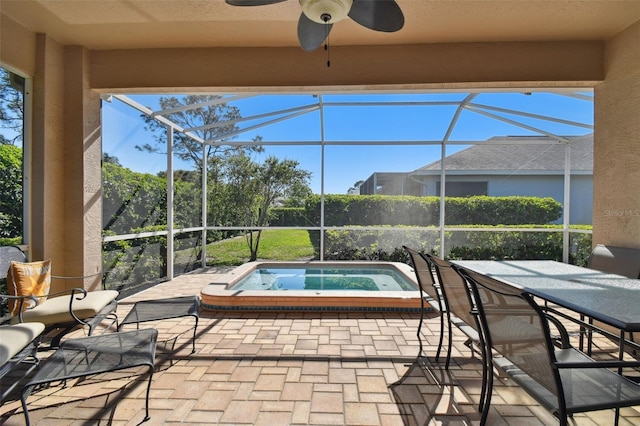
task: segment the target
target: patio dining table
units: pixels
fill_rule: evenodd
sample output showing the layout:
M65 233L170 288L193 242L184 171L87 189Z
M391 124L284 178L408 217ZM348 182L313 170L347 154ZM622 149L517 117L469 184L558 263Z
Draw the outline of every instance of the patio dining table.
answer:
M640 280L555 261L543 260L493 261L459 260L452 263L465 268L486 275L515 287L520 288L541 299L579 314L592 320L596 320L620 331L620 357L623 356L627 333L640 332Z

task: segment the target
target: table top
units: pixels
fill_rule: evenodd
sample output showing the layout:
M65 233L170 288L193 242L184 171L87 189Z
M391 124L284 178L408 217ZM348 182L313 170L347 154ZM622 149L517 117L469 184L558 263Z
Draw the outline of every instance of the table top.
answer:
M120 327L124 325L149 321L161 320L189 316L197 317L199 309L199 300L198 296L184 296L171 298L139 301L135 303L131 310L121 322Z
M61 343L60 347L45 361L41 363L37 372L25 387L30 387L38 384L107 372L145 365L153 368L154 362L157 337L158 331L152 328L147 328L132 331L112 333L67 340Z
M542 299L546 300L628 332L640 331L640 280L581 267L560 262L545 260L494 261L460 260L453 263L476 272L481 273L522 289Z

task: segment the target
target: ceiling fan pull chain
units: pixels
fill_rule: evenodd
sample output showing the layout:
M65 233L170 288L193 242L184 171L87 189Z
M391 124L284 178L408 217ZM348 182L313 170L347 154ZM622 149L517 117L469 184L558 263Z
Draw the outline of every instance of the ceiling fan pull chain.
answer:
M327 52L327 67L329 67L331 66L330 55L329 44L327 39L327 41L324 47Z
M329 30L329 26L325 24L325 34L326 32L325 39L325 43L324 48L327 53L327 67L329 68L331 65L330 57L329 40L330 35ZM325 22L328 22L329 19L326 19Z

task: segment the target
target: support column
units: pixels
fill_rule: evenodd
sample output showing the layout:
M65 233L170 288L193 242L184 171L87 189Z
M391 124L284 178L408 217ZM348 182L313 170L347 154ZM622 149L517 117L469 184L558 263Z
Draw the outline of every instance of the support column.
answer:
M25 161L30 161L30 202L31 210L28 215L29 221L29 258L33 261L52 258L54 275L64 273L63 258L65 234L63 225L64 219L62 212L65 197L64 178L65 163L64 148L65 135L64 128L64 60L63 47L44 34L37 34L36 39L36 60L33 89L33 120L32 143L30 149L31 157ZM54 282L52 291L59 289Z
M631 247L640 247L640 42L640 23L639 21L606 43L604 64L605 70L605 81L595 88L594 178L593 245L600 243Z
M65 127L64 150L66 167L64 176L65 188L64 222L65 244L65 254L64 259L66 276L81 277L86 278L66 280L66 287L82 287L90 291L101 289L102 267L102 190L101 161L102 157L101 134L101 102L99 94L90 89L89 61L90 53L86 48L77 46L66 46L65 51L65 110L64 119Z

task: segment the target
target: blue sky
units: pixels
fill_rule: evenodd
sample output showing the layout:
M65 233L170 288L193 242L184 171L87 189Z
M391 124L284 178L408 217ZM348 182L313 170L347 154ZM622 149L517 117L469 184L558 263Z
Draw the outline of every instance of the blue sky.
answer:
M328 145L325 149L325 192L343 194L357 181L366 179L374 172L408 172L440 159L441 148L437 145L420 146L408 144L417 141L438 141L443 139L458 105L422 105L390 106L388 102L461 102L468 93L423 94L384 94L362 95L347 94L323 95L324 111L324 139L329 143L337 141L354 141L349 145L342 146ZM520 110L530 114L553 117L593 125L593 102L571 96L535 92L531 94L515 93L482 93L473 99L472 105L487 106L483 111L558 135L583 135L593 131L587 128L505 113L500 108ZM164 156L138 152L133 146L153 141L137 111L117 101L103 102L103 150L119 159L122 165L136 171L155 173L164 169L166 165ZM260 135L265 142L320 141L322 134L320 112L316 111L244 132L236 137L234 141L249 141ZM517 135L536 135L534 131L469 110L463 110L450 137L449 141L482 141L494 136ZM259 95L233 102L243 117L247 117L317 103L319 99L311 94L295 95ZM320 192L321 162L321 150L319 146L287 146L266 146L266 154L297 160L301 167L312 173L311 188L316 193ZM158 111L158 96L146 95L129 95L136 101ZM284 116L279 115L241 123L241 128L246 129ZM385 102L384 106L356 106L354 102ZM388 142L384 145L356 145L363 141ZM447 148L448 155L466 146L452 145ZM331 106L336 102L349 102L351 106ZM175 168L190 168L188 164L175 163ZM581 93L589 98L592 93Z

